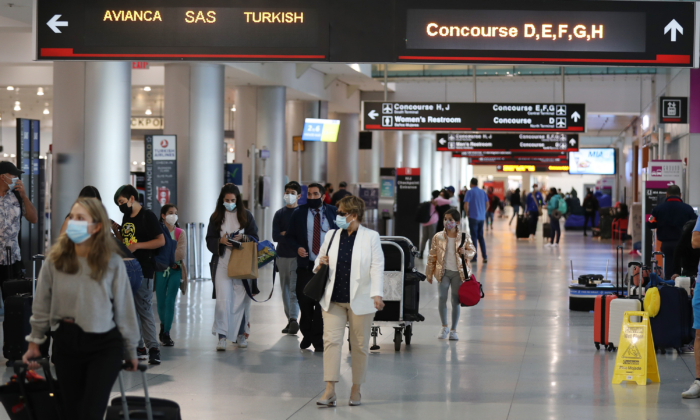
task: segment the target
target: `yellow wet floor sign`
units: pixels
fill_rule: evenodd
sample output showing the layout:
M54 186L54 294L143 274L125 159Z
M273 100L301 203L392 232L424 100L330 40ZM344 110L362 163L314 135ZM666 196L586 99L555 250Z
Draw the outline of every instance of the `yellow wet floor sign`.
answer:
M615 365L612 383L619 384L624 381L635 382L639 385L647 385L647 378L653 382L660 382L660 378L649 320L648 312L624 312L623 323ZM642 322L630 322L630 316L642 317Z

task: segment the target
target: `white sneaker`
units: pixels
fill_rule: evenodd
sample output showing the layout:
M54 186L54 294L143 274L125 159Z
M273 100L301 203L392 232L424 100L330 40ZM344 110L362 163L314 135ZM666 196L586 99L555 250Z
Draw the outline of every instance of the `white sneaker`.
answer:
M454 341L458 341L459 339L457 335L456 331L453 330L449 332L449 340Z
M227 340L226 338L223 338L219 339L216 349L218 351L225 351L227 346Z
M553 247L553 244L549 243L548 243L543 246L547 247Z
M440 333L438 337L438 339L447 339L449 334L449 329L446 327L442 327Z
M244 335L239 335L237 340L237 344L239 348L247 348L248 346L248 344Z
M556 243L551 246L555 247L558 247L559 245L560 244Z
M695 380L691 386L688 390L682 393L682 398L687 399L693 399L700 398L700 380Z

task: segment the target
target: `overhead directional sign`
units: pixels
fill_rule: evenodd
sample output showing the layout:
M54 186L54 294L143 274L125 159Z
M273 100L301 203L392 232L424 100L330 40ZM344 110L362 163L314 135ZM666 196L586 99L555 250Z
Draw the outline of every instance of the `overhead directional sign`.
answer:
M364 130L437 130L460 131L522 131L545 132L585 132L585 104L525 103L432 103L410 102L363 102Z
M566 155L565 151L578 151L578 134L550 133L521 133L517 134L483 133L436 133L436 151L443 151L462 152L462 156L474 157L487 156L511 156L515 154L534 153L540 154L547 153L562 153Z
M558 155L550 156L523 156L517 155L508 157L504 156L496 157L491 156L487 157L470 158L470 164L475 165L497 165L512 164L523 165L527 164L536 165L568 165L568 156L564 155L562 156Z
M568 172L569 167L565 165L518 165L509 164L505 165L498 165L496 168L498 172Z
M494 63L513 63L627 65L692 66L694 53L694 2L572 1L515 1L465 2L406 0L400 2L397 13L401 19L397 22L400 40L399 61Z
M445 62L519 64L669 66L692 67L694 62L695 2L647 1L506 1L472 2L449 0L384 0L380 2L333 0L207 0L142 0L138 1L110 0L36 0L35 14L38 60L164 60L259 61L378 62Z
M659 123L666 124L664 123L688 124L688 97L667 97L663 96L659 98Z

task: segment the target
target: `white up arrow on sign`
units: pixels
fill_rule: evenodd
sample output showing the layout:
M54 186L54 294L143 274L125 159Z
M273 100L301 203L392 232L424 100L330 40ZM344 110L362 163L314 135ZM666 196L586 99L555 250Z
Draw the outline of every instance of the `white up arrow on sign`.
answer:
M571 115L571 119L575 120L574 121L574 122L578 122L581 117L581 115L576 111Z
M373 121L379 115L375 110L371 110L368 114L368 115Z
M677 32L679 32L682 36L683 34L683 27L674 19L665 27L664 32L664 34L667 34L670 30L671 34L671 42L676 42Z
M67 27L69 22L65 21L58 21L58 19L63 15L57 14L52 17L47 23L47 25L51 28L54 33L61 33L61 31L57 28L60 27Z
M572 145L570 146L575 146L576 142L576 140L572 139L571 139L569 143Z

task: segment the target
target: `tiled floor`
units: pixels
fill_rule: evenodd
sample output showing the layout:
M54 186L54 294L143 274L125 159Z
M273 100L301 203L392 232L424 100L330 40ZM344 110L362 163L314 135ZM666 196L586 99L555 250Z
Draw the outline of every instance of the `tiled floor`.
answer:
M387 327L379 338L381 350L370 355L368 381L363 387L363 407L347 407L350 384L349 358L343 360L342 380L338 387L339 405L336 409L317 408L314 403L323 390L322 356L298 348L300 338L281 335L285 322L278 290L269 303L253 304L251 336L247 350L230 348L224 353L217 353L211 331L214 309L210 282L191 283L190 293L179 300L173 335L177 346L162 350L163 364L147 371L151 396L175 400L181 405L184 419L242 418L247 419L383 418L392 419L472 418L477 419L681 419L700 418L700 400L682 400L679 395L694 380L693 355L658 354L662 383L643 386L610 385L615 354L596 351L593 342L593 314L568 311L569 260L573 258L575 273L604 272L607 259L614 265L614 253L609 244L582 237L581 232L565 232L559 249L544 248L541 235L536 242L516 241L505 220L496 220L496 230L486 232L490 262L475 264L478 279L485 285L486 298L475 308L463 309L459 327L460 342L437 341L440 322L437 312L437 287L424 283L421 290L421 309L427 321L415 325L412 346L397 353L393 348L393 331ZM139 375L126 373L131 393L141 393ZM269 284L261 280L262 290L269 290ZM11 375L9 370L4 371L4 381ZM425 263L417 259L421 271Z

